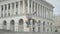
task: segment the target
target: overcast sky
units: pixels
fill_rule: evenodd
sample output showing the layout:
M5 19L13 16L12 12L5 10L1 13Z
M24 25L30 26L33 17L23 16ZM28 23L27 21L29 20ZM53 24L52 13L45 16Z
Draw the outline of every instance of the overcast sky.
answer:
M55 8L54 9L54 14L56 15L60 15L60 0L45 0L51 3Z

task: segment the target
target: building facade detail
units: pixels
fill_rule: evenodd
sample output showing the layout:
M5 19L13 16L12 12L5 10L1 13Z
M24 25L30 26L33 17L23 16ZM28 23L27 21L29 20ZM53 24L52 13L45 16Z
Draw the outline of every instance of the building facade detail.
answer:
M53 19L53 9L54 7L50 4L44 0L6 0L8 1L4 1L0 2L0 22L1 26L0 24L0 29L13 31L18 32L54 32L54 26L53 28L54 24L52 17Z

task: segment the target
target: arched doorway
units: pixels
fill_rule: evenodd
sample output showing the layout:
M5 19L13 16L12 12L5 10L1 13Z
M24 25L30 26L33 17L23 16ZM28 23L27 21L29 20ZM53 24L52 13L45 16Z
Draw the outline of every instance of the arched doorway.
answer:
M19 24L18 28L19 32L23 32L23 23L24 23L23 19L21 19L19 20Z
M14 31L14 29L15 25L14 27L15 23L14 20L11 20L10 23L10 30L13 31Z
M6 30L7 28L7 21L3 21L3 29Z

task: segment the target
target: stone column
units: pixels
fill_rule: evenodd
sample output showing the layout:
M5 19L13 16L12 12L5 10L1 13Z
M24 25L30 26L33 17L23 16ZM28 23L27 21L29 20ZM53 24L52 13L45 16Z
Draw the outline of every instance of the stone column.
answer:
M18 32L18 23L19 23L16 19L15 21L15 32Z
M43 13L44 11L44 19L45 17L45 7L42 9L44 9Z
M18 14L19 16L21 11L20 8L20 2L18 2Z
M10 21L7 21L7 30L10 30Z
M38 3L37 5L37 17L38 15Z
M31 1L31 14L33 14L33 1Z
M51 32L50 23L49 24L49 32Z
M3 5L3 18L5 15L5 5Z
M25 0L23 0L23 14L26 12L25 7ZM28 5L29 4L29 2L29 0L28 1ZM28 6L29 9L29 5Z
M7 10L6 13L8 17L8 3L7 5Z
M35 24L35 32L38 32L38 25L36 21Z
M0 18L1 16L1 4L0 6Z
M40 18L41 16L41 11L42 9L40 4L40 10L39 8L40 12Z
M10 4L10 17L12 14L12 4Z
M23 32L27 32L27 25L25 19L24 21L23 28L24 26L23 31Z
M40 30L40 32L43 32L43 21L41 21Z
M40 16L40 8L38 3L38 16Z
M41 6L42 8L42 18L43 16L43 6Z
M45 19L46 17L46 6L45 8Z
M34 1L34 12L33 13L35 13L34 16L35 15L37 14L35 12L36 12L36 3Z
M30 21L31 27L31 32L33 32L33 26L32 22L33 24L32 20Z
M28 1L28 14L30 11L30 7L29 9L30 5L30 4L29 0Z
M16 1L14 4L14 15L16 15Z

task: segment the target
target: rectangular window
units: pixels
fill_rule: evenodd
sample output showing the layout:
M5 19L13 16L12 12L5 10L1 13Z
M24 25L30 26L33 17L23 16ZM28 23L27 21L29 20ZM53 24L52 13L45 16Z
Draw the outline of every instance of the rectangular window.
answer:
M16 8L18 8L18 2L16 2Z
M5 5L5 10L7 10L7 5Z
M10 13L8 13L8 16L10 16Z
M18 14L16 11L16 16Z
M8 8L10 11L10 4L8 4Z
M12 7L14 10L14 3L12 3Z
M33 32L35 32L35 28L33 26Z
M1 9L3 12L3 5L1 5Z
M30 9L31 7L31 0L30 1Z
M28 5L28 0L25 0L26 8Z
M33 3L33 13L34 11L34 1Z
M40 32L40 27L38 27L38 32Z
M20 1L20 5L22 8L23 5L23 1Z

